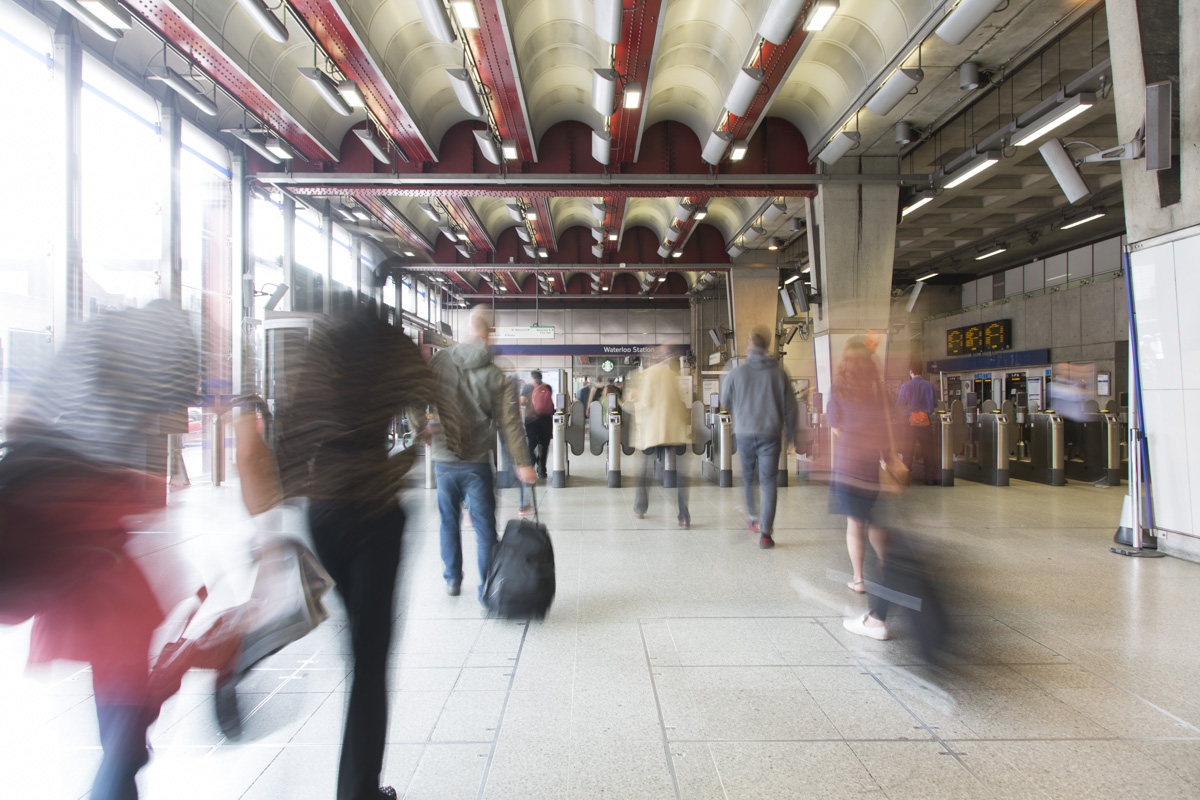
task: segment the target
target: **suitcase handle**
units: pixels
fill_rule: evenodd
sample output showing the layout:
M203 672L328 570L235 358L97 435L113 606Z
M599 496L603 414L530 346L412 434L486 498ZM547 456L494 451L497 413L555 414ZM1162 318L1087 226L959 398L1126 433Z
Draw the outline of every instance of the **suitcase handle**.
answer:
M534 511L535 523L540 524L540 520L538 507L538 503L536 497L536 482L528 485L530 491L532 503Z

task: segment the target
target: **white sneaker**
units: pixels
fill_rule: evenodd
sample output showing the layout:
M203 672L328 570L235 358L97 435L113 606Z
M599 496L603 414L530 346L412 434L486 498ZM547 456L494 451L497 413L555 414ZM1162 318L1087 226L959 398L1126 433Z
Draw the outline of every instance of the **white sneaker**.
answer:
M848 618L843 620L843 627L852 633L881 641L889 639L888 631L885 625L873 626L867 626L866 621L869 616L869 611L860 617Z

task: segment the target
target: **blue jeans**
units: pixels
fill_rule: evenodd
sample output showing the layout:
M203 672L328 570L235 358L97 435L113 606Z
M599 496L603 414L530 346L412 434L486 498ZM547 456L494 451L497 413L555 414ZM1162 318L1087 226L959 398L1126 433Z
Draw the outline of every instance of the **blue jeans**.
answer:
M772 437L738 436L736 441L742 467L747 509L747 513L752 519L756 518L754 485L756 473L761 492L761 515L758 519L761 533L771 534L773 530L773 521L775 517L778 474L778 465L782 444L780 434Z
M495 514L494 478L491 465L486 463L460 463L435 463L438 505L441 519L440 534L441 555L444 565L443 577L446 581L461 583L463 577L462 550L460 526L463 500L467 503L478 544L478 564L481 580L480 591L490 563L493 549L497 541Z

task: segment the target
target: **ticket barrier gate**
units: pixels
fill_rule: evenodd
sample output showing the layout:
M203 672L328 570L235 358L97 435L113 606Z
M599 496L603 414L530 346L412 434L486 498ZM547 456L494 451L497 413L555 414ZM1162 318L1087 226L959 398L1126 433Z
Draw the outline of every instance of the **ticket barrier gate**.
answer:
M971 410L965 415L970 434L965 444L966 450L974 456L956 460L954 466L954 477L1000 486L1009 486L1009 423L1004 414L998 411L992 401L985 401L984 405L975 415L975 424L970 426Z
M1121 422L1117 411L1100 411L1095 401L1089 401L1083 406L1088 418L1084 422L1064 423L1070 425L1068 432L1074 435L1074 445L1073 452L1069 442L1067 449L1066 473L1068 478L1092 482L1104 482L1111 486L1120 485L1123 472Z
M701 456L701 474L721 488L727 488L733 486L732 469L732 457L737 448L732 429L732 415L728 412L719 408L719 395L713 394L707 407L698 401L693 404L693 427L694 433L693 452Z
M802 443L796 454L797 475L811 481L816 474L828 474L830 469L831 435L826 423L821 394L815 392L810 395L810 405L801 408L801 430L806 431L802 436Z
M582 403L576 400L568 404L566 394L558 393L555 397L555 409L552 419L553 434L550 445L549 464L551 488L566 488L569 471L568 447L576 457L582 455L584 448L585 419Z
M1010 471L1014 477L1053 486L1065 486L1067 476L1065 466L1066 457L1065 430L1062 416L1050 410L1043 412L1026 413L1027 425L1027 435L1022 431L1022 447L1016 448L1017 456L1010 461Z
M592 401L588 425L590 432L590 450L593 455L600 455L606 446L608 447L606 470L608 488L621 488L621 454L631 456L635 452L629 441L630 425L626 424L626 414L620 409L618 400L615 394L611 394L606 397L607 403L607 411L599 400Z
M687 445L678 445L670 447L666 447L656 453L655 457L654 472L655 481L665 488L678 488L678 457L685 454Z
M931 418L933 429L933 448L939 461L937 478L939 485L949 487L954 486L956 454L963 452L968 436L964 409L961 401L955 400L951 404L949 409L935 411Z

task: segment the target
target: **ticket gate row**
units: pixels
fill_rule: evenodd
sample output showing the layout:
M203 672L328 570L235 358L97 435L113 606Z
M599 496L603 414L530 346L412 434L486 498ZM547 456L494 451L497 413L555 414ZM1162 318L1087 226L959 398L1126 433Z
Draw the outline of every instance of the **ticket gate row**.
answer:
M692 408L693 452L701 458L701 475L721 488L727 488L733 485L732 473L733 455L736 450L736 442L732 428L732 415L727 411L720 409L717 395L713 395L707 405L699 401L694 402Z

